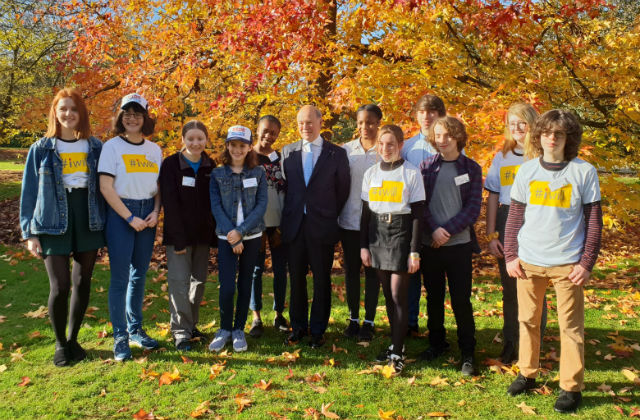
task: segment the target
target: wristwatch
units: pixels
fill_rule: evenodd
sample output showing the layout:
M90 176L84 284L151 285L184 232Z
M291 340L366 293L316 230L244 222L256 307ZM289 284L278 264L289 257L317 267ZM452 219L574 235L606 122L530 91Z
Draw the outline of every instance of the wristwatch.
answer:
M420 253L416 252L411 252L409 255L412 260L420 260Z
M135 216L132 214L124 220L128 221L127 222L127 223L131 223L133 220Z

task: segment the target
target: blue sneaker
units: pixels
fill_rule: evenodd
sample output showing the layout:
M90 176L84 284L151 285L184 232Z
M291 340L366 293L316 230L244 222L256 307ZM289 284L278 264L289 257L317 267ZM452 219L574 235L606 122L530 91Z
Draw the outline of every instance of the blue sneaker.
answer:
M125 335L125 337L119 337L114 339L114 360L118 361L122 361L133 358L132 357L128 339Z
M148 336L145 331L141 328L140 328L133 332L129 334L129 344L137 346L147 350L157 349L159 345L157 341Z
M213 352L218 352L222 350L226 344L231 338L231 332L223 329L219 329L216 333L214 337L209 346L209 350Z
M241 352L246 351L248 347L247 344L245 336L243 330L237 329L232 331L232 338L233 350L236 352Z

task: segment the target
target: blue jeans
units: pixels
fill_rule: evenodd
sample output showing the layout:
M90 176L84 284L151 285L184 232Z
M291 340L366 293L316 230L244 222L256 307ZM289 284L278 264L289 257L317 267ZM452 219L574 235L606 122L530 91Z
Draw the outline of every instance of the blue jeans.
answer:
M153 246L156 233L156 228L147 228L140 232L136 232L132 227L109 206L107 210L105 234L108 248L111 276L109 290L109 311L113 329L114 338L125 337L130 333L142 327L142 313L146 276L153 250ZM139 200L121 199L133 215L143 219L154 209L154 199Z
M273 275L273 291L274 297L273 310L280 313L284 311L287 281L287 268L286 249L284 244L280 243L274 247L272 240L273 234L276 228L269 228L263 233L271 251L271 255ZM262 276L264 269L266 254L266 242L265 249L259 252L253 273L253 279L250 304L249 308L253 311L258 311L262 310Z
M253 272L261 245L261 237L243 241L244 250L239 256L235 254L227 240L218 239L219 297L221 328L230 331L234 329L244 330L248 312L251 293L251 285ZM235 316L234 320L234 297L236 289L236 274L238 295L236 301Z

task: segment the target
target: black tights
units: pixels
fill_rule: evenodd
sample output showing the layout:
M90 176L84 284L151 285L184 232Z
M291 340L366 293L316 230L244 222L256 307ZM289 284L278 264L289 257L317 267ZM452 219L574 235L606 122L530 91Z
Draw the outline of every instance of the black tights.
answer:
M391 335L394 354L401 355L405 336L406 336L408 325L408 298L409 276L406 272L402 273L380 270L376 270L379 279L383 290L387 312L391 329Z
M44 263L49 277L50 287L50 292L48 301L49 315L55 336L57 346L66 346L67 341L76 341L89 301L92 274L97 254L97 249L79 253L74 253L72 257L74 261L72 271L69 270L69 255L50 255L44 257ZM65 335L67 316L69 317L69 330L68 337ZM68 313L68 299L70 288L71 292L70 313Z

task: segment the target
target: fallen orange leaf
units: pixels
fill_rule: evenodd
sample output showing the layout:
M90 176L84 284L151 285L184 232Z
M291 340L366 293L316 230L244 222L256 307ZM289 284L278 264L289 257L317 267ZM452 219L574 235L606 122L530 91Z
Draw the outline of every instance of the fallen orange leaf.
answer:
M181 379L180 374L177 368L174 365L174 369L173 372L163 372L159 379L159 386L168 385L172 384L173 382L178 381Z
M156 418L154 414L152 412L148 413L143 409L140 409L138 412L133 415L133 419L136 420L155 420Z
M431 412L426 414L428 415L426 416L431 417L450 417L450 414L448 414L444 412Z
M321 414L330 419L340 419L340 416L338 415L334 412L329 411L329 408L335 403L333 402L326 404L322 404L321 409Z
M536 415L535 408L527 405L526 404L524 401L519 404L515 406L519 408L520 408L524 414L527 414Z
M272 380L269 380L267 383L264 379L261 380L253 386L257 388L266 391L270 389L272 384Z
M181 356L181 357L183 361L183 363L188 364L194 363L193 362L193 360L186 356L182 355Z
M237 410L238 413L243 412L244 408L249 406L252 404L252 400L248 398L246 393L240 393L235 396L235 402L238 407Z
M31 382L30 378L26 376L24 376L21 378L21 382L17 385L20 387L24 387L30 384Z

